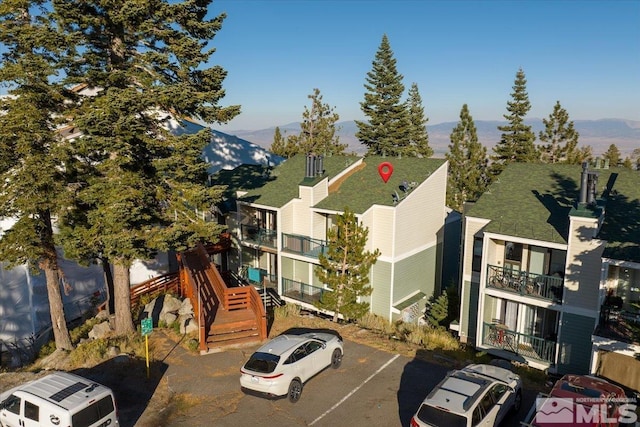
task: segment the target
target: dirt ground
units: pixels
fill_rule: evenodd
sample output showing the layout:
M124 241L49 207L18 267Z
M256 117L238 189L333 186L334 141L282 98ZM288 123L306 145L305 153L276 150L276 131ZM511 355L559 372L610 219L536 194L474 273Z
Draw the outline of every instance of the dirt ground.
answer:
M168 378L164 375L169 365L182 363L181 356L187 354L193 356L198 354L187 348L184 337L178 336L172 329L156 329L150 336L149 343L151 362L147 372L146 360L123 355L113 357L93 366L86 366L79 369L69 369L69 359L67 355L57 352L21 371L0 373L0 392L25 382L45 375L51 370L68 370L112 388L116 396L122 427L134 426L153 427L170 424L172 418L186 414L199 404L192 396L173 393L168 383ZM293 328L335 329L343 338L397 354L415 358L418 346L385 337L352 324L337 324L323 318L311 315L302 315L276 319L270 327L269 336L273 337ZM418 352L432 362L457 367L464 365L466 361L450 357L440 352Z

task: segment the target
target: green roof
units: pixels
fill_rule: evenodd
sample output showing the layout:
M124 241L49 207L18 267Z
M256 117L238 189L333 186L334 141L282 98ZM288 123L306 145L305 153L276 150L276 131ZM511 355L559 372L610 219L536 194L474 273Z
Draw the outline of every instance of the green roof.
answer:
M403 182L419 184L444 163L445 159L396 158L372 156L364 158L363 167L359 167L338 184L332 187L329 196L318 203L316 207L329 210L342 211L347 205L356 213L363 213L374 204L394 206L393 195L396 191L400 197L403 193L400 187ZM252 188L244 188L248 192L238 200L278 208L299 196L298 186L311 186L326 178L331 179L362 158L357 156L328 156L323 159L324 175L314 178L305 178L306 156L294 156L279 165L263 176L258 172L246 173L246 177L238 176L226 177L225 180L239 185L238 189L242 189L242 180L247 179ZM378 166L385 161L391 163L393 172L387 183L384 183L378 172ZM256 181L248 180L254 175L260 175Z
M249 190L240 200L272 207L276 208L280 208L293 199L298 197L298 185L314 185L322 179L331 178L359 159L355 156L329 156L323 158L324 175L313 179L305 179L306 167L306 156L302 155L297 155L288 159L271 170L269 177L264 181L263 185Z
M621 260L640 262L640 172L624 168L589 169L598 173L596 196L599 206L575 209L579 196L582 167L578 165L554 165L515 163L508 166L490 187L466 213L467 216L490 219L491 223L487 226L486 231L513 236L566 244L568 231L569 215L597 217L601 208L605 209L604 222L598 237L608 242L603 256Z
M399 188L404 181L418 185L426 180L433 172L444 164L445 159L419 158L412 157L400 158L394 158L375 156L364 157L364 167L349 175L336 189L331 191L328 197L318 203L315 207L330 210L341 211L347 206L357 214L363 213L374 205L383 205L394 206L393 195L396 191L401 198L404 192ZM383 181L378 172L378 166L384 162L389 162L393 168L393 172L387 183Z

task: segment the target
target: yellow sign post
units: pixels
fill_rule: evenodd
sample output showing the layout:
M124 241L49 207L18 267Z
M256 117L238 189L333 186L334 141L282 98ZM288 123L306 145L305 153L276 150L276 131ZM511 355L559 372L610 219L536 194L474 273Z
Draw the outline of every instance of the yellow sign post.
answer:
M153 321L151 317L149 317L141 320L141 328L142 334L145 338L145 350L146 360L147 380L149 377L149 369L150 365L149 360L148 337L151 333L153 329Z

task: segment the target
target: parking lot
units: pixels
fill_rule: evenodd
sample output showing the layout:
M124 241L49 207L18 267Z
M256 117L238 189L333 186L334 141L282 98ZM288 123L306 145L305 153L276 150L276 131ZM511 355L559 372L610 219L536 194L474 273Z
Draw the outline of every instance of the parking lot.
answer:
M428 392L442 379L450 368L440 365L387 352L346 340L343 362L339 370L327 369L313 378L305 385L299 402L292 404L286 399L272 400L244 394L239 387L239 369L257 346L201 356L195 356L176 346L166 360L167 368L164 376L171 391L182 396L188 396L194 404L180 414L169 417L165 426L196 426L205 425L228 426L347 426L351 427L390 426L408 426L411 418ZM504 421L503 426L517 426L535 399L536 392L524 389L521 411Z

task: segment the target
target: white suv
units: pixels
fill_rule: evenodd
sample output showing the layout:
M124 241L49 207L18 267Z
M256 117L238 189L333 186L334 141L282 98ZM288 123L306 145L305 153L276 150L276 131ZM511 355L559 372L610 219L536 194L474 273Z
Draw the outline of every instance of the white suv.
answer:
M489 426L497 426L510 410L517 412L520 408L522 398L521 393L522 383L519 376L507 369L491 365L474 364L459 370L450 372L427 396L416 413L411 420L411 427L437 426L456 427Z
M340 365L343 355L343 343L340 336L328 333L312 332L298 335L283 334L273 339L258 349L245 364L241 369L240 385L244 392L255 392L269 396L287 396L292 403L298 401L302 392L302 385L309 379L330 365L336 370Z

